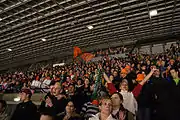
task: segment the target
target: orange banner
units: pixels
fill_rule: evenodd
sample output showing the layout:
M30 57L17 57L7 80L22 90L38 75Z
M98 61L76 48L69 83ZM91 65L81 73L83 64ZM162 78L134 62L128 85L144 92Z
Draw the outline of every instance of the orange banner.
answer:
M81 54L82 54L82 52L80 48L76 46L74 46L74 58L75 58Z
M94 59L94 55L90 53L83 53L81 56L82 59L87 62L91 60L93 57Z

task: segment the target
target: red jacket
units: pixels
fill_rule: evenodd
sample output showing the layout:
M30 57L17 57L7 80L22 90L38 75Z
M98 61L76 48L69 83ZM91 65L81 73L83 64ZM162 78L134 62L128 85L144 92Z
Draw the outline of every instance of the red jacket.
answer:
M132 92L134 96L134 97L138 97L139 93L140 94L142 87L142 85L138 84L133 90ZM108 88L109 92L111 95L115 92L118 92L118 89L117 91L113 83L108 83Z

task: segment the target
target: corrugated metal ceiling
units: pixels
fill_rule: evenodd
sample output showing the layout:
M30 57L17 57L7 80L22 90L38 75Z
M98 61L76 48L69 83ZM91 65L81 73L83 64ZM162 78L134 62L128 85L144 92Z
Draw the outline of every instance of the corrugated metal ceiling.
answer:
M41 58L41 56L51 56L55 53L62 53L66 51L71 51L74 45L81 47L93 46L99 44L105 43L110 44L117 41L121 44L128 43L128 41L147 40L158 38L162 38L162 40L166 40L166 38L172 37L180 35L180 0L0 0L0 66L2 67L10 64L28 60ZM159 15L151 17L148 12L152 10L157 10ZM87 29L88 24L94 27L92 30ZM41 38L45 38L47 41L43 42ZM11 52L7 50L9 48L13 50Z

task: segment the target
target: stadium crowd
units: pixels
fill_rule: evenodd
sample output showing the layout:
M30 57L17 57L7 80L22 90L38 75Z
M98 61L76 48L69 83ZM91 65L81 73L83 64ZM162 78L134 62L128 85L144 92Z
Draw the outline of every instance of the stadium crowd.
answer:
M106 58L96 62L89 62L77 61L69 65L52 67L40 69L36 71L26 72L16 72L12 74L8 73L0 76L1 92L8 93L16 92L20 93L20 98L22 102L18 104L15 111L12 116L8 116L5 112L7 105L5 101L1 100L0 103L0 120L22 120L137 120L180 120L180 113L179 115L180 108L180 48L178 42L175 46L174 43L169 50L165 53L153 55L137 54L129 54L128 58ZM33 93L37 92L32 85L33 81L43 82L46 80L50 80L49 84L45 86L48 91L46 89L47 94L41 101L41 105L37 107L31 100ZM113 52L109 49L107 53L124 53L124 48L122 49L117 49ZM108 55L101 52L97 52L97 56Z

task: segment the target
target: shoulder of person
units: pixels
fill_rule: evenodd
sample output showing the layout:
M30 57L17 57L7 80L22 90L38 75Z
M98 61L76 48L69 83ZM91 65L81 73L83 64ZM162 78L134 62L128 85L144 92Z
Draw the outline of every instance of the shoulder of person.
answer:
M111 116L113 115L111 115L106 119L109 120L117 120Z
M89 120L99 120L99 115L100 113L95 114L97 115L92 115L91 119L90 117Z
M30 101L27 106L28 108L37 109L36 103L35 105L32 101Z
M90 120L99 120L99 119L95 117L91 117L91 118L88 119Z
M65 112L60 112L62 113L59 113L56 115L56 119L61 120L65 117L66 113L65 115Z
M60 112L62 113L58 113L57 116L61 116L65 115L65 112Z
M75 113L71 116L74 118L81 118L81 116L79 114Z
M28 103L32 105L32 106L36 106L36 104L31 101Z

